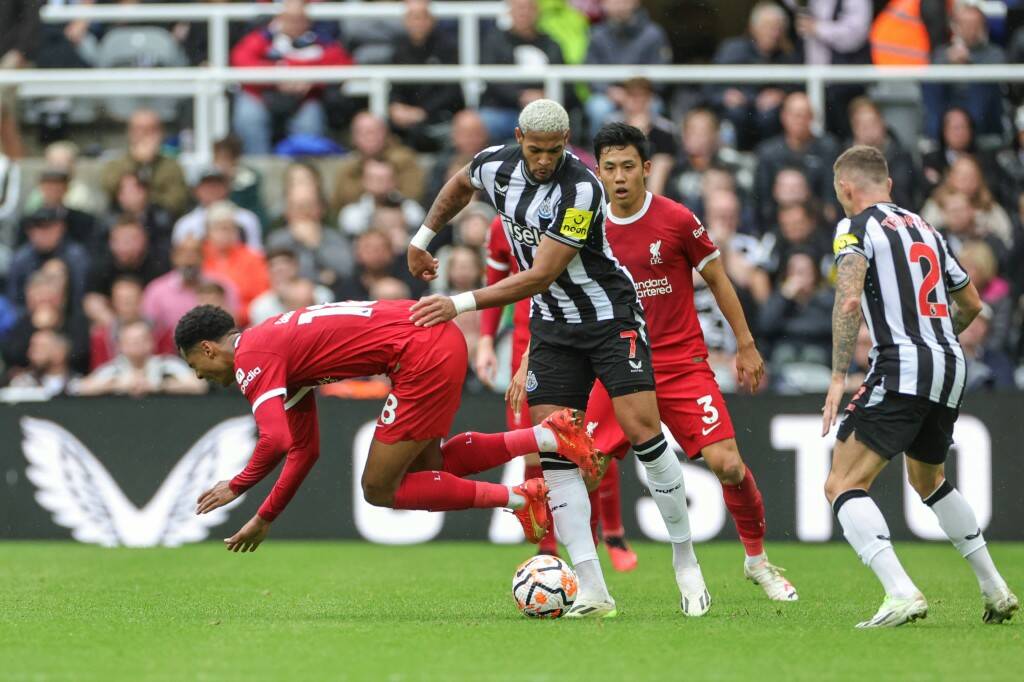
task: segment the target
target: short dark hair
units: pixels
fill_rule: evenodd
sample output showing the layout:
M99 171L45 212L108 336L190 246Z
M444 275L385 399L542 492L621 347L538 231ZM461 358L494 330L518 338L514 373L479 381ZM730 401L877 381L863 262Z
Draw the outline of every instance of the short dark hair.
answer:
M221 308L210 305L201 305L193 308L182 317L177 323L174 334L175 345L183 353L189 352L194 346L202 341L218 341L235 329L235 322L231 315Z
M635 147L643 163L650 159L649 143L645 134L638 128L622 122L613 122L605 125L599 130L594 139L594 154L596 159L600 160L601 154L607 147L624 148L630 146Z
M287 258L294 261L298 261L299 257L295 250L287 246L277 246L266 251L265 260L268 262L276 258Z
M221 154L225 154L234 159L240 158L243 152L242 142L238 136L230 134L214 142L213 148L214 155Z

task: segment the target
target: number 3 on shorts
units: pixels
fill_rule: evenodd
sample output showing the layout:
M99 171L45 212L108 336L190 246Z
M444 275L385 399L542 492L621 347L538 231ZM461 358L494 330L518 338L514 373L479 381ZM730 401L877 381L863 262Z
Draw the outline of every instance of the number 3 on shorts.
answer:
M398 399L392 394L388 394L384 407L381 414L380 421L383 425L390 425L395 421L398 404Z
M701 418L703 422L710 425L716 423L719 418L719 412L712 404L713 398L711 394L700 397L696 401L703 409L706 415Z

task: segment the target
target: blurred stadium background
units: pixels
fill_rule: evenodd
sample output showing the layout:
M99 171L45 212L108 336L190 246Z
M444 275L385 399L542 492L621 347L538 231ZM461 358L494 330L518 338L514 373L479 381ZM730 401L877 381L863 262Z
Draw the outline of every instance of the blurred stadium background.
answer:
M1024 3L836 0L804 2L668 2L625 0L510 0L506 2L168 3L8 0L0 17L0 280L0 342L7 443L30 442L20 417L48 418L93 450L118 481L140 466L138 447L109 447L155 436L157 458L163 473L213 424L200 419L161 420L143 430L125 411L140 410L244 414L243 401L197 382L175 354L169 337L179 316L197 302L219 302L245 327L294 307L337 299L417 297L427 289L406 272L403 255L408 238L446 178L482 147L510 139L518 107L543 94L563 100L572 113L574 150L591 162L590 135L604 120L624 119L649 131L655 155L650 188L692 206L721 248L770 370L763 394L736 402L743 450L775 465L772 523L775 536L824 541L833 533L819 489L829 446L784 420L813 414L830 375L831 235L838 214L829 172L835 156L851 141L883 148L893 171L896 198L943 230L984 296L986 311L964 334L970 390L958 436L972 467L961 487L995 519L1021 515L1009 487L1001 504L998 482L1024 481L1010 447L1020 439L1019 422L994 416L1024 408L1024 106ZM458 216L437 249L443 268L433 290L454 294L481 286L491 208L479 201ZM35 487L25 476L28 453L6 447L3 464L12 495L0 537L67 537L31 499ZM345 415L346 431L328 441L347 455L360 424L347 416L372 412L388 389L385 379L372 377L323 387L325 409ZM706 288L698 287L696 302L719 382L734 391L734 338ZM469 368L465 425L502 430L500 402ZM347 504L346 526L311 531L307 514L293 511L294 535L365 537ZM711 501L706 539L733 532ZM458 318L472 353L479 335L478 312ZM150 492L163 479L145 465L133 485ZM856 387L868 360L865 334L850 379ZM912 536L930 538L926 515L907 526ZM208 393L215 396L161 402L159 395ZM1019 529L1009 526L992 537L1021 538Z

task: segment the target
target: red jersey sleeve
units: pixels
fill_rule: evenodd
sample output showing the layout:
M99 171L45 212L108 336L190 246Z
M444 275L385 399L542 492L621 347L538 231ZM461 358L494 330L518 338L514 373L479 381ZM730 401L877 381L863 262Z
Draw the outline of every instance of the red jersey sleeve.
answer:
M511 249L504 231L500 217L495 217L491 224L487 242L487 250L486 285L489 286L500 281L509 276L511 272L513 260ZM494 337L497 333L503 308L494 307L481 310L480 335Z
M233 478L230 484L233 491L239 494L246 491L266 476L278 463L291 446L292 440L285 414L284 399L287 391L283 358L274 353L260 351L238 352L235 359L235 378L242 393L250 402L259 432L259 439L249 462L243 471Z
M284 465L278 478L270 492L258 511L259 516L269 522L274 521L291 500L319 457L319 433L315 394L310 390L305 396L284 412L286 423L291 439Z
M720 256L720 252L708 234L707 230L696 216L686 207L680 206L681 212L676 221L680 232L681 249L688 262L699 272L712 260Z

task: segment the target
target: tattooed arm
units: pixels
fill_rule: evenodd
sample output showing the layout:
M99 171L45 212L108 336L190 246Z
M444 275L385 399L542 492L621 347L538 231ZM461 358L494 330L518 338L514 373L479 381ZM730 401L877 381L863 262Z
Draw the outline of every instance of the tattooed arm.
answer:
M969 281L964 287L950 293L954 306L952 321L954 333L958 335L969 326L982 309L983 305L976 287Z
M840 260L837 270L836 294L832 318L833 350L832 366L833 380L838 376L845 377L851 362L862 318L860 306L868 262L865 258L853 255L847 255Z
M444 185L431 206L424 221L424 225L435 232L440 232L472 199L476 191L470 180L470 165L467 164L450 178Z
M471 181L469 164L463 168L451 177L434 200L422 225L408 247L407 256L409 270L412 276L429 281L437 277L438 262L427 250L428 243L439 232L471 201L476 190Z
M823 436L828 433L839 412L839 406L845 387L845 380L856 344L861 322L860 302L869 260L859 255L851 254L840 258L837 271L836 292L832 321L833 346L832 379L823 410Z

